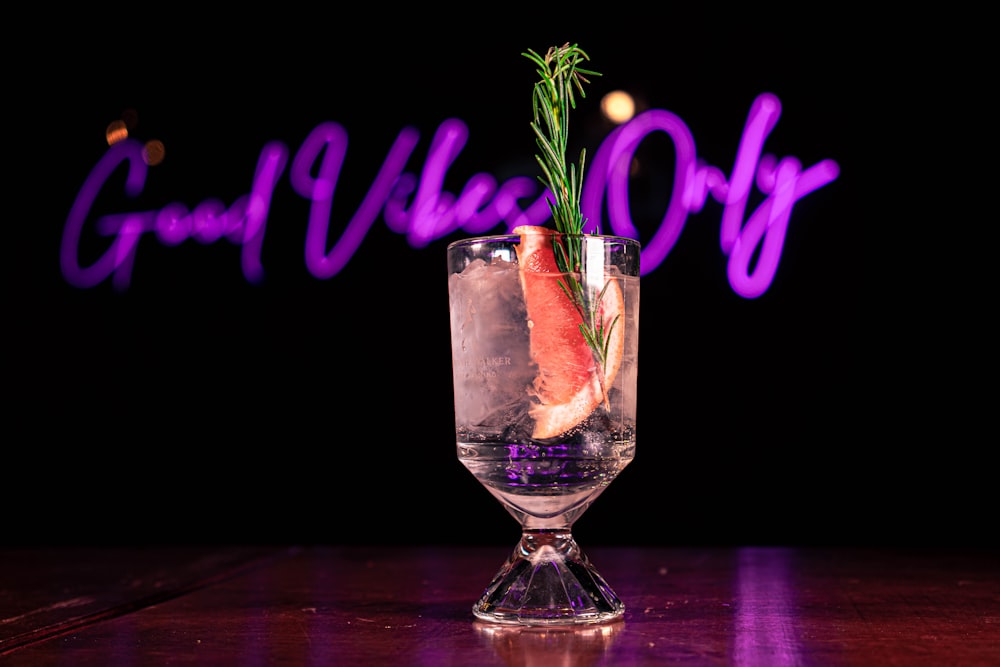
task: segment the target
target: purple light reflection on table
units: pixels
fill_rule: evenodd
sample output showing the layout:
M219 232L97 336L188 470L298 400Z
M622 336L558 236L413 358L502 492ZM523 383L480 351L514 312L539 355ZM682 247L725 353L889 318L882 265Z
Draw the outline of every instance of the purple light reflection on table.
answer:
M740 549L737 557L739 561L736 571L734 664L738 666L767 665L778 667L801 664L802 657L796 647L801 645L799 638L795 636L795 627L801 625L797 617L788 580L788 553L784 550L753 547Z

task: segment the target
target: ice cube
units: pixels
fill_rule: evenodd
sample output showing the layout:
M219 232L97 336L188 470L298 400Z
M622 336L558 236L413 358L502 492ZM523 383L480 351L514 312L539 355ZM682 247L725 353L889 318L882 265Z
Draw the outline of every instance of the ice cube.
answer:
M459 423L465 425L485 423L491 415L501 414L513 404L521 405L524 413L528 399L527 389L534 380L535 372L530 360L528 331L525 308L516 264L502 262L489 264L477 259L469 264L462 273L452 274L449 280L449 289L456 416Z

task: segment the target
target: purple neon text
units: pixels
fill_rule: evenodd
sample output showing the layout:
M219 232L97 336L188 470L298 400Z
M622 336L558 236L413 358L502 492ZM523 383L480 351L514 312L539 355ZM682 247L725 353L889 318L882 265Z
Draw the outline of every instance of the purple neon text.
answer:
M643 276L656 269L673 249L690 214L700 212L710 195L723 206L719 245L727 260L727 278L736 294L754 299L768 290L778 267L794 203L840 176L837 163L827 158L805 169L796 157L779 158L763 152L764 143L781 115L780 100L769 92L756 97L748 115L730 176L698 158L689 128L675 114L659 109L648 110L612 131L602 142L588 168L581 199L587 231L599 230L643 241L641 263ZM406 235L410 247L418 248L453 233L484 234L504 224L505 232L524 224L544 224L551 216L547 200L552 196L534 178L518 176L501 183L487 173L474 174L457 195L443 189L447 172L466 144L469 128L459 119L447 119L436 130L420 174L403 171L420 138L412 126L400 131L360 205L331 247L329 238L333 200L349 141L344 127L332 122L321 123L307 137L291 162L289 177L293 190L310 203L304 250L306 268L315 278L328 279L340 272L354 254L380 213L389 230ZM175 246L190 238L205 245L224 239L241 247L241 269L246 280L256 285L265 278L261 252L274 190L288 164L289 150L281 141L268 142L259 155L250 193L237 198L228 208L218 199L205 199L192 210L175 201L160 209L99 216L92 223L98 236L112 238L106 251L87 267L80 264L80 244L95 201L113 172L127 162L124 192L130 199L142 194L148 170L139 141L129 139L113 144L84 181L67 219L60 247L60 266L66 282L80 288L91 288L109 278L117 291L129 288L139 240L152 232L162 245ZM675 149L674 180L665 212L652 238L644 241L631 218L628 188L630 165L640 144L653 132L666 132ZM763 195L762 201L746 216L753 186ZM606 209L608 226L601 220Z

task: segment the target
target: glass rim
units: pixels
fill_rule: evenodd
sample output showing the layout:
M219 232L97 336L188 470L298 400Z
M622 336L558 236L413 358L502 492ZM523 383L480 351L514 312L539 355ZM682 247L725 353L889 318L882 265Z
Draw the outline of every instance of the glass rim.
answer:
M467 237L448 242L447 249L478 243L520 243L521 235L507 232L509 233L492 234ZM641 249L641 242L637 239L629 237L610 234L601 234L584 232L576 234L560 232L556 232L556 235L571 238L591 238L626 244L633 244Z

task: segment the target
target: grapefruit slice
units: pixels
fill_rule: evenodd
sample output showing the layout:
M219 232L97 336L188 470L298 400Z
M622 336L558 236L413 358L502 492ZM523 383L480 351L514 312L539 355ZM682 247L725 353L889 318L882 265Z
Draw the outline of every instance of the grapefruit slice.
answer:
M566 281L556 262L552 240L555 230L533 225L517 226L512 232L521 236L521 241L516 250L519 262L521 284L526 304L530 342L530 356L538 368L532 389L540 402L531 406L530 415L535 421L533 437L537 439L552 438L568 431L588 417L600 403L607 401L607 393L614 381L620 367L624 348L624 300L620 284L616 278L604 274L600 287L610 282L598 306L605 333L611 328L607 356L603 371L580 330L583 319L570 297L560 284Z

